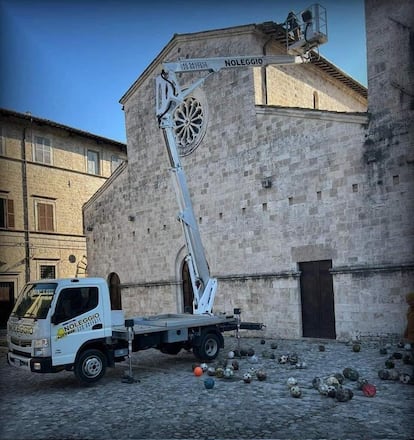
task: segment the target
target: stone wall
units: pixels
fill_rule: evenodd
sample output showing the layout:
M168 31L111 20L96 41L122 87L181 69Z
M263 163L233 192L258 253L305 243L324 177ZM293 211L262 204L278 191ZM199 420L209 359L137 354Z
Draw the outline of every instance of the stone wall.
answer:
M332 259L336 338L345 340L358 332L365 336L402 333L405 317L404 293L413 286L412 205L412 130L404 119L406 95L392 96L392 107L375 95L388 95L394 78L379 82L377 75L386 72L386 57L400 61L402 71L410 66L410 60L401 56L389 42L402 35L381 33L383 44L377 33L388 19L387 2L367 1L367 36L379 45L378 49L369 48L370 112L366 113L363 99L311 65L273 69L267 71L268 105L264 105L262 69L219 72L207 80L198 95L204 106L208 127L199 147L182 159L212 276L218 277L219 285L214 310L232 312L234 307L241 307L244 320L265 322L267 336L302 337L302 317L299 263ZM88 236L88 250L91 274L103 276L115 271L121 278L124 307L129 315L182 311L181 272L184 257L182 232L175 216L178 209L167 169L168 160L154 113L154 75L159 72L158 58L137 81L124 97L129 154L129 166L84 208L85 219L95 226ZM175 37L162 54L162 59L261 53L265 39L252 27ZM314 90L319 92L320 110L311 109ZM379 50L384 52L383 62L372 56ZM403 1L400 14L412 5Z

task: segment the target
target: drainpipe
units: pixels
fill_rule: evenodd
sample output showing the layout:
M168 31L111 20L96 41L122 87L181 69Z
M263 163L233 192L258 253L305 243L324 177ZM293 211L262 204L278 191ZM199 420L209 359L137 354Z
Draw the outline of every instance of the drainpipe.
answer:
M30 244L28 210L28 199L27 176L26 144L27 128L26 126L23 130L23 135L21 145L22 167L22 182L23 208L24 230L25 256L25 281L26 283L30 281Z

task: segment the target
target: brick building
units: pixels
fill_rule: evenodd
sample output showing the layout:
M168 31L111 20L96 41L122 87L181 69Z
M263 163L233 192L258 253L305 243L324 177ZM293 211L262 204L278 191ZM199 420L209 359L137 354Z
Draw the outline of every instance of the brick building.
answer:
M44 278L84 276L86 272L86 246L83 228L82 205L91 197L126 158L126 144L107 139L48 120L0 108L0 297L0 326L4 325L17 293L27 281Z
M412 113L412 62L410 55L413 4L406 0L391 4L385 0L366 0L366 18L368 57L368 100L366 89L322 57L309 64L223 71L213 75L180 108L178 117L189 117L196 109L196 129L192 138L177 137L211 273L219 282L214 311L232 312L234 307L241 307L244 320L265 322L267 336L296 337L348 338L358 333L365 337L402 333L405 319L404 293L413 287L413 194L410 190L413 182L413 128L406 122ZM90 275L105 277L121 289L123 307L129 315L184 311L191 301L182 230L176 219L178 208L170 179L164 143L155 115L155 78L165 60L241 55L286 53L284 33L278 24L268 22L192 34L175 35L120 100L125 109L128 140L128 166L88 201L84 208ZM194 74L180 77L183 84L192 84Z

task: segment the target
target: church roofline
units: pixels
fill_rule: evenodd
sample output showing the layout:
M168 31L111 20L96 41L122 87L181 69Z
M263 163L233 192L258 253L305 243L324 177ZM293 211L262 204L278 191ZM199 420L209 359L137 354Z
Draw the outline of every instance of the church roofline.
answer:
M283 25L271 21L258 24L251 24L226 28L222 29L217 29L185 34L175 34L156 57L119 100L120 104L124 105L129 98L146 78L162 63L166 61L168 55L173 47L177 44L189 38L192 42L196 38L203 39L207 37L213 37L220 34L229 33L233 35L238 33L243 34L257 32L274 36L276 42L283 45L286 45L286 35ZM311 63L361 96L366 99L368 94L367 88L325 58L314 52L314 58Z

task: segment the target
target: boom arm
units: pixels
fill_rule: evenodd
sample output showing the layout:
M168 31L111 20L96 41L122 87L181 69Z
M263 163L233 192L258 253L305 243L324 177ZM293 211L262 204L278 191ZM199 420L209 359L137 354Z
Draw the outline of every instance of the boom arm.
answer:
M163 63L164 70L156 79L156 113L161 130L162 128L170 163L174 186L180 210L179 219L182 225L188 253L187 259L194 295L194 314L211 314L218 282L215 278L211 278L191 200L185 175L182 168L174 132L174 123L173 116L177 107L198 87L212 74L223 69L230 69L250 67L260 67L268 65L278 65L300 63L304 61L301 57L285 55L278 56L249 56L196 59L187 59L174 62ZM208 72L205 76L197 80L189 87L182 90L175 74L187 72Z

